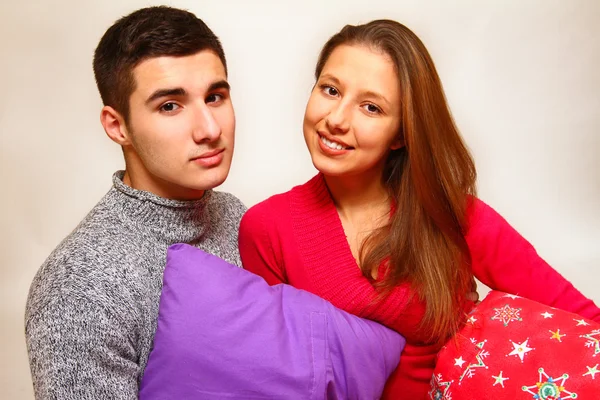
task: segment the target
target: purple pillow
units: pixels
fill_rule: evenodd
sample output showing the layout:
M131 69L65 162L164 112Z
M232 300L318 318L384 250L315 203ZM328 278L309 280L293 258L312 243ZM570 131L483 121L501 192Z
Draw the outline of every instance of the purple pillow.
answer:
M140 400L162 399L375 399L380 397L386 380L398 364L405 341L399 334L375 322L359 318L338 309L316 295L285 285L269 286L261 277L232 265L217 257L185 244L174 244L168 250L164 281L154 345L140 387Z

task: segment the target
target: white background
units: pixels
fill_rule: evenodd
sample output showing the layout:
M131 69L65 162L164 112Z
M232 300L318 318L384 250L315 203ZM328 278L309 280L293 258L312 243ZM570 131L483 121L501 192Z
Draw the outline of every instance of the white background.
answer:
M321 45L346 23L361 23L377 18L394 18L412 28L428 47L438 67L456 121L474 155L479 173L479 196L494 207L536 247L539 253L583 292L600 304L600 159L596 156L600 149L600 0L412 1L400 0L378 1L209 1L189 0L168 3L193 11L221 37L228 60L238 125L236 150L231 175L222 189L234 193L249 206L307 180L315 173L304 145L301 128L304 107L313 81L313 68ZM24 340L23 313L29 284L44 259L110 187L112 173L123 166L121 150L106 137L99 123L100 99L96 89L91 66L93 50L104 31L120 16L151 3L144 1L2 1L0 5L0 171L1 175L0 230L0 399L29 399L33 398Z

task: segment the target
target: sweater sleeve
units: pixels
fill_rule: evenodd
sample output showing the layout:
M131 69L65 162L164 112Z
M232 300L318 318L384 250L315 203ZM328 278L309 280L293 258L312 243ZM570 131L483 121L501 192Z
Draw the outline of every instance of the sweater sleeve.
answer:
M469 227L466 237L471 253L473 273L481 282L493 289L517 295L557 308L572 312L600 323L600 310L593 301L587 298L575 288L572 284L540 257L532 245L515 230L505 219L489 206L478 199L474 199L468 212Z
M268 284L273 285L287 282L280 255L276 254L275 249L279 248L275 222L267 200L252 207L245 213L240 224L239 239L239 249L242 262L243 268L264 278Z
M140 373L135 350L131 342L132 329L123 325L115 316L109 314L99 300L83 295L65 295L59 292L59 296L34 313L26 313L25 333L35 396L37 400L56 399L72 400L87 399L137 399L138 391L138 377Z

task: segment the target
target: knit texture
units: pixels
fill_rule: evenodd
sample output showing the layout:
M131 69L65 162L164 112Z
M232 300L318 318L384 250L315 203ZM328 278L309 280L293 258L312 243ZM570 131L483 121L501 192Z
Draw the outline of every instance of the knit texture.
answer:
M241 267L237 243L239 223L245 209L244 205L231 194L208 190L200 201L177 201L160 198L148 192L135 190L122 182L124 171L117 171L113 177L113 186L76 228L54 250L38 271L31 285L25 312L25 332L36 399L137 399L138 387L151 350L157 319L167 247L175 243L188 243Z
M439 346L425 344L423 334L418 328L425 311L425 304L420 301L408 284L399 284L383 302L378 300L377 293L368 279L363 276L352 254L338 214L322 175L319 174L303 185L295 187L291 191L274 196L248 210L241 222L239 240L241 257L245 268L262 276L272 285L283 282L319 295L337 307L358 316L375 320L400 333L406 338L407 344L401 358L399 367L388 381L383 399L411 398L421 399L426 397ZM468 231L466 238L473 259L472 266L474 276L493 289L523 296L547 305L566 310L600 322L600 311L593 302L585 297L538 255L533 247L497 213L482 201L476 199L468 213Z

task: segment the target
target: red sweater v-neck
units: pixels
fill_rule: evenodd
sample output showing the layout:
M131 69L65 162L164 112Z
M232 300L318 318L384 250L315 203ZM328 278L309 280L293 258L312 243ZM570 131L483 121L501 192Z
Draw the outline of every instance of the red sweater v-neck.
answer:
M352 254L338 214L322 176L318 174L308 182L285 193L273 196L249 209L240 223L239 246L244 268L261 276L270 284L286 283L322 297L341 309L358 316L374 320L398 332L406 338L407 342L399 367L389 379L383 395L383 399L424 399L428 392L438 346L424 344L417 330L426 308L414 297L409 302L411 290L407 284L398 286L384 301L376 301L377 293L369 281L362 274ZM540 257L532 246L497 213L482 201L476 200L468 215L469 229L466 238L471 253L473 273L481 282L494 289L518 295L558 308L563 309L600 322L600 310Z

